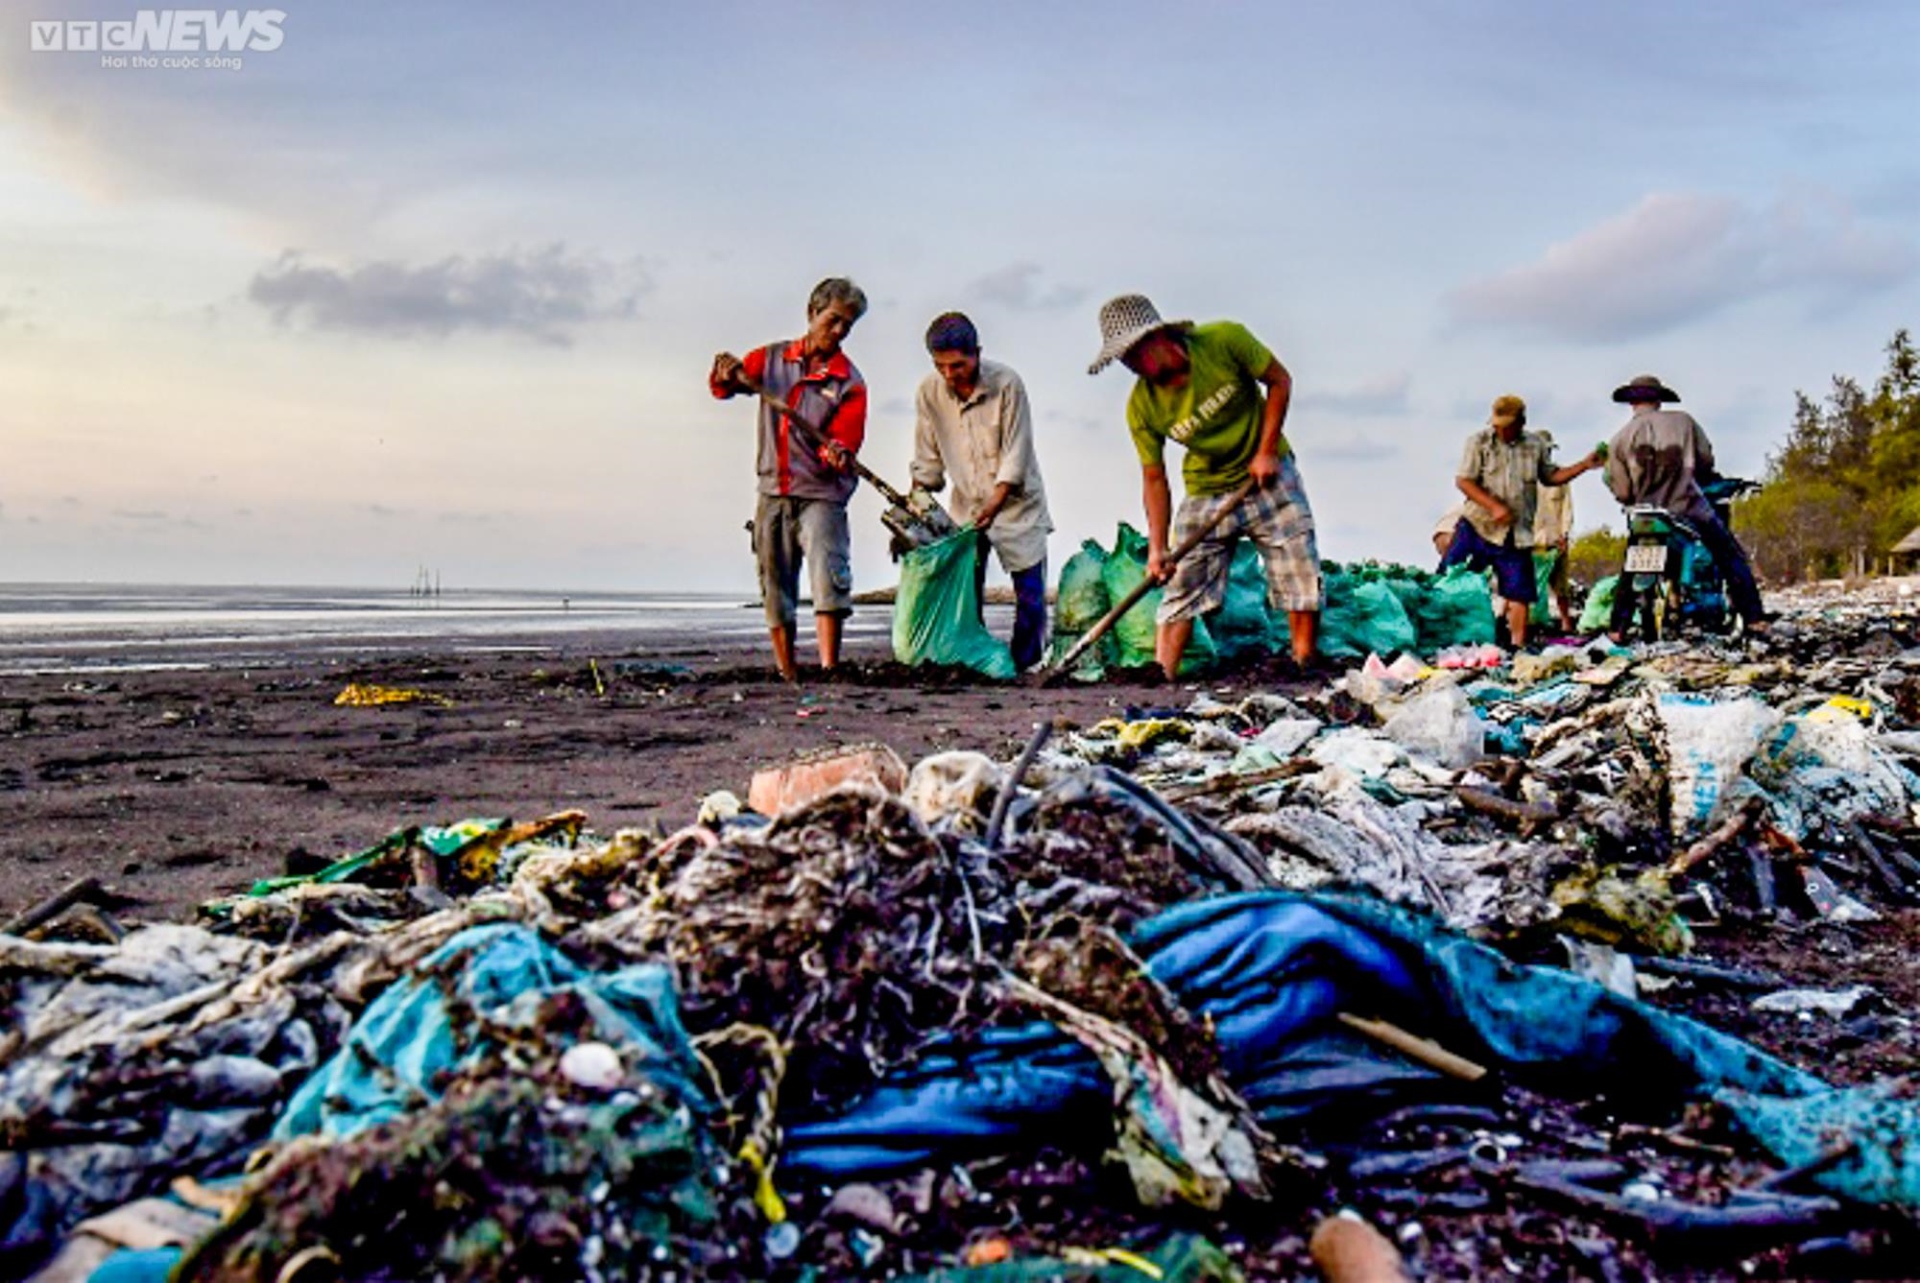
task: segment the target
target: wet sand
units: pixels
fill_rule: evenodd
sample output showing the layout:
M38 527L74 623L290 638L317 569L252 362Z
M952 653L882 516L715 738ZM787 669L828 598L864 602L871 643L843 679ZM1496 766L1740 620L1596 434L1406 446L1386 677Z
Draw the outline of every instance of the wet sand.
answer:
M126 899L117 916L133 921L188 916L195 905L308 861L346 856L409 824L443 824L474 816L532 817L580 808L595 831L690 822L704 793L727 787L743 796L752 770L809 750L881 739L910 760L933 750L962 747L1010 757L1041 717L1088 722L1133 705L1187 702L1188 690L1123 683L1056 691L968 683L893 666L885 637L869 632L848 648L852 671L830 683L807 671L798 689L775 681L765 648L696 643L676 649L615 633L500 639L507 649L481 654L453 646L346 657L333 648L291 646L274 656L183 653L175 658L214 667L0 676L0 921L80 876L95 875ZM447 702L337 708L333 698L351 681L415 688Z

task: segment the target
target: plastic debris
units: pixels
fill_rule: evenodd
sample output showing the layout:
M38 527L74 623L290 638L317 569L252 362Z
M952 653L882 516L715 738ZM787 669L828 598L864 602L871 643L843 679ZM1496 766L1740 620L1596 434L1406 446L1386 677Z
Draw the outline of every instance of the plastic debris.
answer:
M401 688L373 684L351 683L340 691L332 702L337 706L370 707L396 704L427 703L445 707L452 707L452 700L442 695L411 688Z

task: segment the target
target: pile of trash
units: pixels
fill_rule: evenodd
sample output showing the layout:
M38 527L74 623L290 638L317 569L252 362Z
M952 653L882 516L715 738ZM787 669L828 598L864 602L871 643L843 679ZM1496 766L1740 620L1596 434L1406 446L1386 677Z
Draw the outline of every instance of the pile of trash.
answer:
M1830 1082L1680 1011L1700 993L1768 991L1752 1007L1804 1021L1853 1019L1873 994L1796 987L1693 952L1743 922L1826 942L1907 924L1920 896L1920 654L1880 624L1811 616L1749 650L1557 648L1488 666L1371 657L1324 691L1201 693L1072 731L1042 727L1012 763L953 752L908 766L884 746L863 746L763 771L742 800L717 792L683 830L595 837L582 814L402 829L347 860L205 907L201 920L88 941L86 921L42 914L33 937L0 935L0 1272L51 1279L1246 1278L1297 1276L1337 1256L1347 1207L1381 1230L1367 1246L1430 1276L1781 1277L1904 1259L1920 1193L1920 1110L1901 1081ZM1440 579L1410 609L1390 576L1354 575L1352 596L1431 615ZM1884 1038L1914 1040L1899 1014L1879 1019Z

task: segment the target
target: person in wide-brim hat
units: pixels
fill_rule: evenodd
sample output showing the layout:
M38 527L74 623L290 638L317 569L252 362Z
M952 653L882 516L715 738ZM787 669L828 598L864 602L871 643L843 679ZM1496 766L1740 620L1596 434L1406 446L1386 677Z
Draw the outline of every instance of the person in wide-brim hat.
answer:
M1645 404L1657 405L1680 402L1681 398L1678 393L1665 386L1656 375L1641 375L1615 389L1611 399L1617 403L1630 405Z
M1117 359L1138 377L1127 405L1128 425L1141 463L1149 548L1147 573L1166 587L1156 618L1155 657L1168 678L1176 677L1196 619L1223 604L1234 547L1243 534L1254 542L1265 570L1270 601L1287 611L1291 649L1296 664L1304 665L1314 657L1321 600L1320 566L1312 511L1283 428L1291 397L1292 375L1248 329L1234 322L1166 321L1145 295L1127 294L1110 299L1098 312L1102 344L1088 371L1095 374ZM1184 498L1174 514L1164 455L1168 440L1184 447ZM1169 549L1192 539L1195 545L1180 561L1169 564Z
M1765 632L1766 626L1762 600L1747 554L1705 497L1698 479L1718 475L1712 443L1695 417L1683 410L1663 408L1681 398L1657 377L1643 374L1618 387L1611 400L1633 407L1633 417L1615 433L1607 453L1606 476L1609 489L1624 507L1655 507L1682 517L1693 527L1726 583L1728 599L1749 632ZM1617 592L1608 632L1616 642L1625 641L1640 595L1623 585Z

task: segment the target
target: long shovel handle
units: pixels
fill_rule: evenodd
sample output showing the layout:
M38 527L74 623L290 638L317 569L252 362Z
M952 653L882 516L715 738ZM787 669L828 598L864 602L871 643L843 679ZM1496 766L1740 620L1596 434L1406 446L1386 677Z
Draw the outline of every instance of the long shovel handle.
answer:
M1079 659L1111 630L1125 614L1153 589L1161 586L1157 581L1144 579L1088 630L1060 660L1041 676L1040 686L1054 686L1071 672ZM1253 491L1255 484L1251 479L1238 488L1219 510L1168 554L1164 564L1171 567L1187 556L1223 522Z
M764 400L798 429L805 443L816 449L824 444L825 432L798 414L785 399L741 373L736 380L751 394ZM907 498L849 452L849 464L852 471L875 488L891 504L901 507L908 507Z

